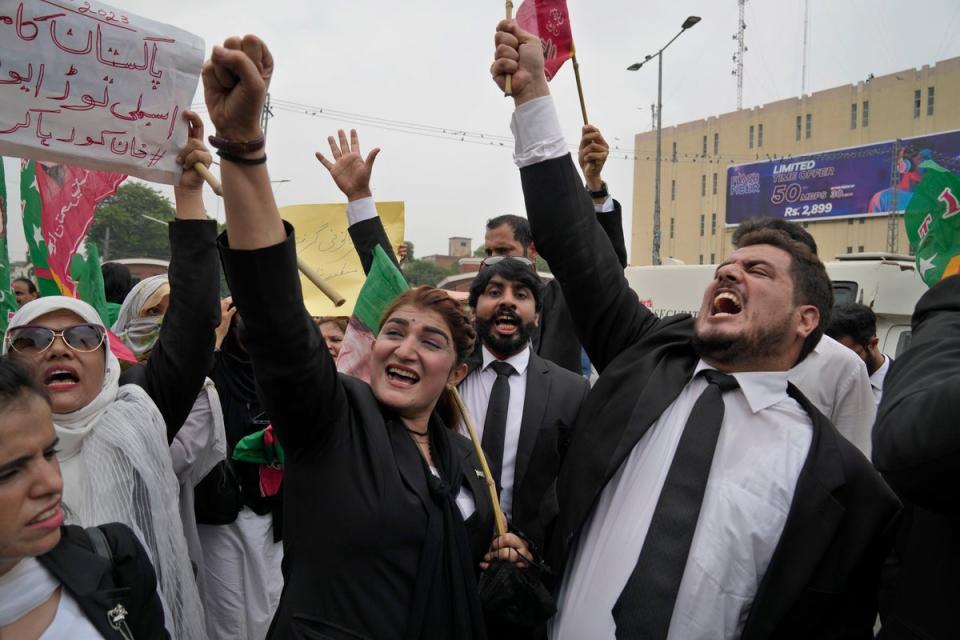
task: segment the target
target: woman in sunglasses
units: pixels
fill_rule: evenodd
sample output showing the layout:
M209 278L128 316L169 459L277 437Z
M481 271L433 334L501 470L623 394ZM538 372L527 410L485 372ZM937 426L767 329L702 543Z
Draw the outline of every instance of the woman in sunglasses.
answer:
M195 162L211 162L202 142L202 122L190 111L185 116L189 124L188 143L178 158L185 168L179 185L175 187L177 219L171 223L170 308L148 363L122 370L111 350L102 319L92 307L76 299L57 296L41 298L24 305L10 321L2 350L26 368L49 393L60 449L58 455L64 479L63 505L67 523L89 526L118 521L130 527L150 553L156 565L160 591L172 635L179 640L205 637L204 616L179 514L178 486L168 447L189 414L213 360L214 330L219 321L215 243L216 223L205 218L199 175L192 168Z
M87 530L74 526L65 526L61 502L63 483L57 458L59 443L52 421L50 401L45 389L7 358L0 359L0 638L95 640L132 637L141 640L169 638L163 623L163 609L156 591L156 576L147 554L131 530L122 524L108 524Z

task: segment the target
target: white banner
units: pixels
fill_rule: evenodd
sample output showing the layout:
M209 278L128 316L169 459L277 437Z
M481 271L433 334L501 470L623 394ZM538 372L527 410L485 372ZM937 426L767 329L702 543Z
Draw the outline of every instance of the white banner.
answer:
M194 96L204 54L204 40L187 32L91 0L0 0L0 155L67 163L101 170L121 172L155 182L175 184L182 173L174 158L186 143L187 127L182 115Z

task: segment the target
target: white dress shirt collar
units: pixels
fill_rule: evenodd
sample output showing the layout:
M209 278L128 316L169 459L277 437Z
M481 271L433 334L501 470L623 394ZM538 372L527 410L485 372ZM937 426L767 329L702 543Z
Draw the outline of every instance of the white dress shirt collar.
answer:
M530 361L530 347L528 346L516 354L503 360L511 365L520 376L525 373ZM480 370L485 370L489 368L490 364L499 359L484 345L482 345L483 364Z
M735 377L753 414L755 414L774 405L787 397L787 384L788 372L768 371L760 372L741 372L730 374ZM695 369L694 377L701 371L709 369L716 369L700 359Z

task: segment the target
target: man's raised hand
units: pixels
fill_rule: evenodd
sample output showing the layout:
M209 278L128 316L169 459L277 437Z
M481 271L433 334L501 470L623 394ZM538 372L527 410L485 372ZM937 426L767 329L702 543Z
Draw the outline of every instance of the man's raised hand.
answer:
M251 34L241 37L231 37L225 40L222 46L214 46L211 58L204 63L202 73L205 101L218 136L234 142L247 142L259 138L262 134L260 120L266 94L273 71L273 58L263 41Z
M549 95L549 90L544 71L543 47L540 38L521 29L514 20L504 20L498 24L495 39L495 59L490 70L496 84L504 91L507 74L512 76L512 94L517 107L538 97Z
M318 151L314 154L318 160L330 173L338 187L347 197L351 201L371 196L370 179L375 159L380 151L379 147L371 150L365 160L361 154L357 130L351 129L349 143L345 132L342 129L338 131L339 145L333 136L328 137L333 163Z
M602 187L602 181L601 172L609 154L609 146L598 129L591 125L584 125L582 132L578 157L588 190L593 191L600 191Z
M180 180L176 187L185 190L198 190L202 188L204 180L194 167L198 162L209 168L212 162L212 157L204 142L204 128L202 120L195 112L187 110L183 114L183 118L188 124L188 134L187 143L176 159L177 163L181 165L183 169Z

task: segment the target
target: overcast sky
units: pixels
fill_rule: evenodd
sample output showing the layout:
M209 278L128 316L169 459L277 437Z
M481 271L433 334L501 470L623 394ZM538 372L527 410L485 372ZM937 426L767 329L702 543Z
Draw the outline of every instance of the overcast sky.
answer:
M123 9L199 34L209 48L231 34L256 33L269 44L277 64L271 90L272 98L339 112L508 137L512 103L502 97L489 78L494 27L504 13L500 0L442 2L419 0L206 0L202 2L124 0ZM736 109L736 80L732 74L738 11L736 0L568 0L591 122L600 127L611 144L632 152L632 135L652 128L650 106L656 99L657 66L630 73L624 68L669 41L689 14L704 19L670 47L664 57L663 124L668 126ZM359 124L364 152L375 145L383 148L374 168L373 188L376 199L406 201L407 239L415 243L418 256L446 252L448 236L471 236L474 248L482 241L484 220L503 213L524 213L519 178L511 157L512 146L470 144L442 134L437 138ZM891 0L810 0L807 92L814 91L960 55L960 1L932 0L912 4ZM745 108L800 94L804 3L800 0L749 0L746 5ZM269 125L268 150L272 179L290 181L276 186L279 205L342 201L341 194L312 155L317 148L327 152L326 136L352 125L350 116L335 120L277 108ZM551 84L569 143L577 143L581 121L572 68L568 62ZM626 232L629 239L633 181L632 161L611 158L604 173L612 193L623 203ZM11 260L22 260L25 250L17 206L10 210ZM7 192L11 202L18 202L18 162L6 158ZM208 211L224 218L216 196L207 197Z

